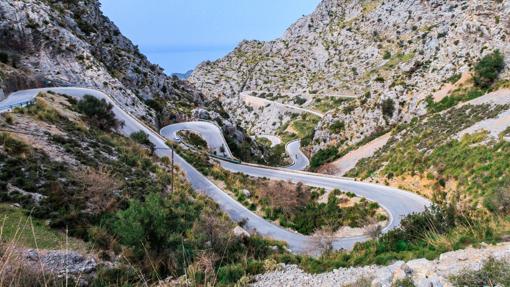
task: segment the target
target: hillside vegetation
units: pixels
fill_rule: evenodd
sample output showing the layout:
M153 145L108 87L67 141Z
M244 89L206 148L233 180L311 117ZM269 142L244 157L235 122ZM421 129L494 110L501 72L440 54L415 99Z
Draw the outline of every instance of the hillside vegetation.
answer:
M111 105L90 96L78 101L58 95L47 94L38 96L36 105L2 115L1 125L4 132L0 133L0 179L2 202L20 204L21 208L1 207L13 210L4 214L3 229L5 233L2 239L21 248L34 246L34 239L39 243L38 248L59 249L63 247L64 229L72 237L71 242L85 242L79 250L96 253L105 262L112 261L114 265L99 269L93 283L97 286L135 284L185 274L194 282L230 283L236 281L246 273L263 271L262 263L249 268L251 260L262 259L278 251L270 248L278 243L271 243L254 236L243 238L235 236L232 230L235 226L212 201L194 192L178 171L172 176L169 159L159 159L152 154L150 146L139 143L140 134L129 138L119 135L114 129L120 124L112 119ZM33 234L30 228L19 228L18 224L24 221L35 227ZM23 236L13 237L12 232L23 231ZM43 279L35 277L28 287Z

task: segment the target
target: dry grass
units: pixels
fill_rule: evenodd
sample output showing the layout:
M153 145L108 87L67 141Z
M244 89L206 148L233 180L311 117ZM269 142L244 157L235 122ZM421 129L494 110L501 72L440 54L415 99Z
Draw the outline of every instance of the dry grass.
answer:
M281 208L284 213L289 214L293 212L297 208L306 205L306 203L310 201L311 193L301 183L295 184L290 182L278 181L269 181L255 191L262 198L267 198L271 207L276 208Z
M38 229L34 224L30 216L19 220L13 235L9 237L4 237L4 233L6 221L5 218L0 227L0 286L75 286L65 278L58 278L55 274L51 274L40 261L28 261L25 254L26 249L22 248L20 244L27 229L31 232L33 240L35 244L35 250L38 254L41 251L38 246L38 236L37 238Z
M74 172L73 176L84 185L85 189L83 193L87 198L87 205L91 213L96 214L100 214L107 211L115 210L118 202L116 198L113 196L115 191L121 189L123 185L121 181L117 178L115 176L112 171L104 167L99 167L98 169L88 168L80 170Z

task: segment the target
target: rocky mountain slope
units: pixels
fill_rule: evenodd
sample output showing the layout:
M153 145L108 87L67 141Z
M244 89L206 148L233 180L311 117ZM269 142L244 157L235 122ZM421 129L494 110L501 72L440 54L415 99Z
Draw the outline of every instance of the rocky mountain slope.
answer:
M0 86L7 93L20 89L47 86L79 86L99 89L111 95L130 111L156 126L161 122L163 123L190 115L191 109L202 102L201 95L184 82L167 76L160 67L151 63L130 40L123 36L115 25L101 13L99 2L94 0L73 1L37 0L23 1L0 1Z
M145 121L156 129L171 123L191 119L213 120L219 124L230 141L240 152L236 155L245 160L255 160L267 151L252 141L223 110L221 104L216 101L204 101L203 95L187 82L174 77L168 77L160 67L150 62L129 39L122 35L119 29L101 12L99 0L70 1L40 0L16 1L0 1L0 92L0 99L12 91L29 88L53 86L78 86L98 89L112 96L129 111Z
M218 98L223 102L227 111L232 113L246 129L258 130L269 127L273 131L283 124L270 110L259 109L254 111L245 107L239 96L242 91L262 91L282 100L290 102L297 97L315 100L329 96L355 95L357 99L334 105L318 125L314 138L314 152L329 145L347 145L355 143L375 133L381 133L389 127L425 113L425 97L432 95L437 100L444 96L442 89L450 79L463 75L469 78L468 73L479 58L497 49L504 55L508 66L510 62L510 48L508 44L510 31L510 1L404 1L324 0L311 15L302 18L289 28L281 38L269 42L253 41L244 41L232 52L224 58L216 61L203 63L195 69L189 80L209 98ZM344 122L345 130L340 133L332 131L329 127L336 122ZM507 68L500 77L508 79L510 75Z

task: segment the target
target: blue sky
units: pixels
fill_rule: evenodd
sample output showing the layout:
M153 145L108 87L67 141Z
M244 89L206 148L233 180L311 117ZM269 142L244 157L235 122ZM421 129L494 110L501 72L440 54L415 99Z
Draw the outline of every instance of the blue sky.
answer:
M123 34L132 40L151 61L163 67L168 74L175 72L184 72L191 69L204 60L213 60L225 55L244 39L270 40L281 36L286 28L302 16L311 13L321 0L100 0L104 14L110 18L119 27Z

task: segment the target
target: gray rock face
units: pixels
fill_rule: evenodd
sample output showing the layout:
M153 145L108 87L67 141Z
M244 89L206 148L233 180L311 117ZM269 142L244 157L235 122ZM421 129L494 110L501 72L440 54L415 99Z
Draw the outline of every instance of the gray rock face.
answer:
M167 76L160 67L151 63L147 59L131 41L122 35L117 27L101 13L99 1L93 0L82 1L32 0L13 0L0 2L0 52L7 56L7 64L1 64L0 87L7 93L20 89L47 86L78 86L98 89L111 95L130 112L153 124L158 124L153 110L144 103L151 99L163 99L164 105L159 109L175 111L174 113L166 112L165 117L179 117L179 112L175 112L178 101L193 106L202 103L202 96L187 83L175 78Z
M406 262L398 261L388 266L368 266L352 268L342 268L336 269L331 272L313 275L305 273L295 265L286 265L282 270L268 273L256 276L256 281L252 286L291 286L295 287L306 286L343 286L353 284L362 280L370 281L371 286L386 287L391 287L398 280L406 278L410 278L417 287L434 287L453 286L448 280L449 276L456 275L465 270L479 270L485 261L492 257L498 260L504 260L510 262L510 243L504 243L496 246L491 246L485 245L480 249L469 248L464 250L454 251L442 254L437 260L417 259Z
M46 272L60 276L80 276L90 274L96 271L97 265L95 259L86 257L76 252L72 251L67 252L65 251L54 251L40 252L30 249L25 252L25 257L29 262L29 263L38 268L43 268Z
M39 204L46 196L43 195L38 193L33 193L25 191L8 183L7 186L7 192L9 195L18 194L24 196L31 199L35 204Z
M198 119L205 120L209 120L211 118L209 112L206 110L199 108L194 110L193 110L192 114L194 115L192 116Z
M375 132L398 122L404 122L425 112L424 98L438 90L448 78L456 74L468 72L471 65L484 55L498 49L504 54L508 67L510 63L510 47L507 40L510 35L510 2L481 0L467 1L435 1L393 0L387 1L323 0L313 14L300 19L286 31L282 38L270 42L244 41L233 51L222 59L212 62L204 62L195 69L189 80L209 98L220 99L227 111L248 130L270 132L285 123L278 120L278 113L252 110L246 107L239 96L243 91L264 91L282 95L299 96L311 95L315 98L346 94L358 95L358 99L330 111L319 124L314 139L315 150L337 142L355 143ZM331 132L328 128L335 120L342 120L347 125L343 133ZM381 106L385 99L393 99L394 113L384 115ZM507 68L502 76L507 79L510 75Z

